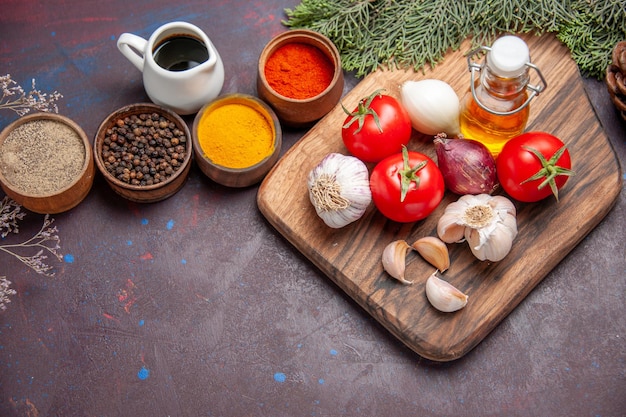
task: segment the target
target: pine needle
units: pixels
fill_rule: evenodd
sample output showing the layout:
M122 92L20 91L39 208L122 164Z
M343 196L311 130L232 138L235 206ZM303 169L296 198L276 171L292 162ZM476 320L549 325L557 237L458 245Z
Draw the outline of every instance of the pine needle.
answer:
M282 23L291 28L307 28L324 34L334 42L340 52L344 69L355 73L359 78L381 67L422 69L427 65L433 67L442 60L449 50L457 50L466 38L471 37L473 46L491 44L501 33L554 33L569 49L582 74L601 79L611 58L612 49L618 41L626 39L626 0L394 0L304 0L293 9L285 9L287 19Z

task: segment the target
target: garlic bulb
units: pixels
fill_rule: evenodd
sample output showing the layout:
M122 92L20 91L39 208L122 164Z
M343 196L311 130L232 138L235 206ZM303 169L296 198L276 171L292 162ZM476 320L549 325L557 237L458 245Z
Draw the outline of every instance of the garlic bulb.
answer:
M516 208L510 200L502 196L493 196L485 194L465 195L447 206L437 225L437 232L442 241L449 243L467 241L473 254L480 260L499 261L505 257L511 249L513 241L517 235Z
M457 94L449 84L441 80L435 79L425 79L418 81L405 81L401 87L401 102L409 114L414 129L424 134L435 135L443 132L452 137L457 136L460 132L459 116L460 112L460 101Z
M437 277L437 271L434 272L427 280L425 287L427 297L432 306L443 312L453 312L461 309L468 303L468 296L449 283Z
M319 216L329 227L340 228L359 219L365 212L371 201L371 193L369 185L369 173L365 164L357 158L336 153L330 153L318 165L309 172L307 181L310 200Z

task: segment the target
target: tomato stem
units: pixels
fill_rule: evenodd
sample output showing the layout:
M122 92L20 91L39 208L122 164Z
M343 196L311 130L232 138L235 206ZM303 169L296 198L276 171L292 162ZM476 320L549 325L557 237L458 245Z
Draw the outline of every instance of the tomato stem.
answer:
M346 114L353 117L348 122L343 125L344 130L348 128L356 121L358 121L358 128L352 133L357 135L363 127L365 118L368 114L372 116L378 128L379 132L383 132L378 115L370 106L375 97L382 95L383 89L378 89L369 96L361 99L358 104L356 111L350 112L342 103L341 106Z
M552 155L552 156L548 161L537 149L527 146L521 146L530 152L538 159L542 166L542 168L536 173L521 183L522 184L532 181L542 179L544 180L536 188L541 189L547 185L549 185L553 194L558 202L558 189L555 180L559 175L572 176L575 174L572 170L556 165L557 162L566 150L566 146L564 145Z
M401 181L401 202L403 202L409 190L411 182L415 182L417 188L419 186L420 180L419 176L416 175L418 171L426 166L427 162L426 160L422 161L411 169L408 152L407 146L402 145L403 169L399 173Z

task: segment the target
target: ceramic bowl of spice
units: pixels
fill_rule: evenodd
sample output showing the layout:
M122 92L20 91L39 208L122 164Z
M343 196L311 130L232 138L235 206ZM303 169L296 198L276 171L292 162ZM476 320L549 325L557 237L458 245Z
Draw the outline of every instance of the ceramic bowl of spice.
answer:
M243 94L229 94L221 96L205 105L195 117L192 130L193 147L196 163L206 176L219 184L230 187L247 187L260 182L278 160L282 143L282 132L279 120L273 110L265 103L254 96Z
M20 118L6 127L0 134L0 184L6 195L28 210L42 214L54 214L68 211L83 201L92 187L95 171L91 145L83 129L69 118L55 113L33 113Z
M192 149L189 130L183 119L172 111L151 103L139 103L122 107L112 113L101 123L95 136L93 149L96 166L114 192L131 201L141 203L151 203L163 200L171 196L181 189L187 179L192 159Z
M284 124L296 127L310 125L325 115L337 105L343 92L344 78L339 52L330 39L319 33L306 29L296 29L281 33L272 39L265 47L261 53L258 64L257 89L259 97L270 105Z

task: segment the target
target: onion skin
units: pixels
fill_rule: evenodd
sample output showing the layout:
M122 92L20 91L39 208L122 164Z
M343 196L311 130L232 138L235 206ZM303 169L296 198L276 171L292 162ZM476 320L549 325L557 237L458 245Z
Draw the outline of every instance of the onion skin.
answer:
M482 143L471 139L451 139L441 135L437 135L434 140L439 168L444 178L445 185L451 192L461 195L491 194L497 186L496 165L494 157Z

